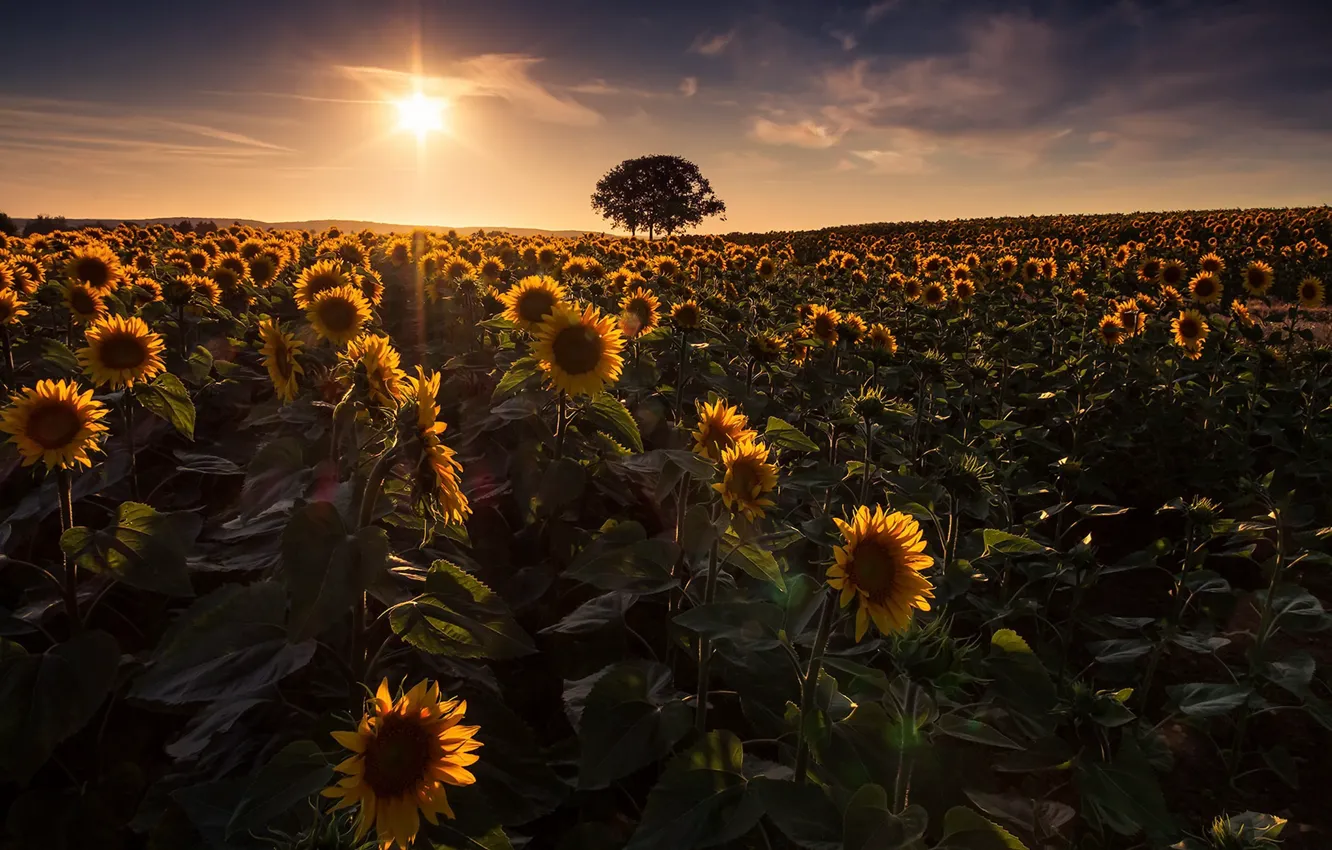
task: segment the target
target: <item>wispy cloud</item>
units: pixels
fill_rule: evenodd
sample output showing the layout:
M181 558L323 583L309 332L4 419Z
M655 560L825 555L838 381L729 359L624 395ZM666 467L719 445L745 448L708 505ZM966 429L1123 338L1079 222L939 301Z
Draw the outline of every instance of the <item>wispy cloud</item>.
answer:
M719 34L702 33L695 39L690 48L691 51L705 56L716 56L723 53L735 37L735 30Z
M526 116L546 122L576 126L594 126L602 122L601 114L570 97L557 94L548 86L534 79L531 71L543 62L542 58L521 54L485 54L458 61L444 74L420 77L410 72L370 66L341 66L341 70L352 78L374 85L389 87L390 91L403 92L419 83L428 95L450 98L489 97L505 100L522 110Z
M872 24L885 17L902 5L903 0L878 0L872 4L864 11L864 20L866 24Z
M685 77L681 82L679 88L680 93L686 98L690 98L697 94L698 90L698 81L696 77Z
M844 131L831 128L808 119L790 123L779 123L766 118L756 118L753 123L750 133L751 137L766 144L791 146L814 149L824 149L834 146L839 142Z

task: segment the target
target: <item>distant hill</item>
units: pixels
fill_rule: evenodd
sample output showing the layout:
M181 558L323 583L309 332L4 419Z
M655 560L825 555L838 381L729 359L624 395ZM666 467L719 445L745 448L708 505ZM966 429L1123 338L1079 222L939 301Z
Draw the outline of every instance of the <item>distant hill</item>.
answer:
M80 227L95 224L101 224L113 227L121 223L174 225L186 220L193 224L210 220L221 227L237 224L263 229L322 231L334 226L345 232L358 232L365 230L380 234L409 232L417 229L437 233L445 233L452 229L461 235L468 235L479 230L489 232L503 232L518 236L580 237L589 231L559 230L490 226L446 227L349 220L320 220L272 222L224 217L200 217L179 216L146 219L88 218L69 218L66 223L71 227ZM29 219L13 218L14 222L21 230Z

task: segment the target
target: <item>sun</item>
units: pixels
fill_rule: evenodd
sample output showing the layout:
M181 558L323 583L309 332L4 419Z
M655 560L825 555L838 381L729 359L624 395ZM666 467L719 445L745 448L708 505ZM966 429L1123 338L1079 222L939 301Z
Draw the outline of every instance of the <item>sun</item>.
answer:
M394 102L397 109L400 129L414 133L420 139L432 132L441 132L445 130L444 114L447 104L444 100L429 97L418 91L411 95L400 99Z

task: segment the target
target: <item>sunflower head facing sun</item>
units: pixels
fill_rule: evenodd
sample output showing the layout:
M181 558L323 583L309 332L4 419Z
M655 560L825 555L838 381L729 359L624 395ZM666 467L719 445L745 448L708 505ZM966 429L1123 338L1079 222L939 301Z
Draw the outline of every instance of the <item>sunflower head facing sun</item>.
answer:
M440 814L452 820L455 816L447 798L446 787L474 785L475 777L468 769L480 759L474 752L483 745L474 738L480 727L461 725L467 709L465 700L442 700L437 683L421 681L406 694L394 699L384 679L373 698L367 701L365 712L356 730L331 733L336 741L354 754L334 769L345 776L321 794L338 800L334 810L359 806L356 822L356 840L363 840L373 827L380 850L396 846L410 848L419 830L421 817L436 825Z
M549 276L539 275L532 275L523 278L500 297L501 302L505 305L504 317L519 327L530 331L535 330L557 305L562 304L568 295L562 285Z
M603 315L596 307L588 306L580 313L576 308L560 304L545 318L535 332L534 354L554 386L570 395L596 395L607 384L617 380L622 370L624 341L615 318Z
M924 553L925 545L920 527L914 518L901 512L889 514L879 507L860 506L849 521L834 519L846 542L834 550L835 563L827 572L829 586L840 591L840 606L847 607L853 599L859 602L856 619L856 640L862 640L872 621L882 634L905 632L910 622L913 609L930 610L929 599L933 598L932 585L920 572L933 564L932 557Z
M89 451L99 451L98 438L108 427L100 421L108 412L101 403L93 400L91 389L82 392L76 383L62 380L41 380L36 386L19 391L0 416L0 431L11 435L9 442L16 444L24 466L30 466L40 460L50 469L66 469L80 465L90 467Z
M112 389L132 386L136 383L150 380L166 368L161 356L165 346L161 335L152 331L142 319L137 317L106 316L93 321L86 332L87 347L80 349L77 354L78 360L95 386L110 385Z

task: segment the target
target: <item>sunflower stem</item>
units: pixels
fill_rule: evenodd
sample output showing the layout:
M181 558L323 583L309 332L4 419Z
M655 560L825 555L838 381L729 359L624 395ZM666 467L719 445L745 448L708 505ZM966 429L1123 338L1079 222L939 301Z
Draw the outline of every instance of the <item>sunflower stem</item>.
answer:
M67 615L70 621L71 634L81 633L83 625L78 610L77 581L77 564L64 552L62 546L62 559L64 571L64 601ZM58 485L62 534L73 527L72 482L68 469L62 467L57 470Z
M678 376L675 404L675 417L677 424L682 421L684 393L687 374L687 341L688 333L687 329L681 329L677 368Z
M12 380L15 378L15 370L12 352L11 340L8 327L7 325L0 329L0 337L3 341L3 349L7 370L6 375L7 379Z
M814 711L818 680L821 670L824 653L830 636L834 608L837 596L825 590L825 598L820 615L816 635L802 688L800 720L794 775L794 780L797 785L803 785L807 780L809 757L809 742L806 732L810 717Z
M357 526L358 530L373 523L375 507L382 490L386 478L396 457L396 446L390 446L376 460L370 472L362 495ZM349 653L349 665L358 679L362 677L366 661L365 641L366 623L366 594L362 589L352 607L352 623Z
M567 427L566 413L567 407L567 393L562 389L559 395L555 439L556 443L555 448L555 459L558 460L562 459L565 440L565 435Z
M707 727L709 671L712 652L711 639L704 635L700 635L698 643L698 674L696 719L698 732L705 734ZM712 604L714 600L719 566L719 539L714 539L709 553L709 564L704 593L704 605ZM718 511L714 506L714 522Z
M872 469L872 452L873 424L867 415L864 419L866 433L865 440L866 440L862 472L863 478L860 499L860 505L868 504L868 494Z
M131 494L132 500L139 501L139 488L137 478L136 449L134 428L135 426L132 395L127 387L122 400L122 412L126 434L127 446L130 466L129 471Z

